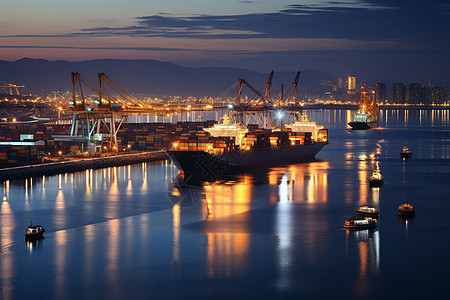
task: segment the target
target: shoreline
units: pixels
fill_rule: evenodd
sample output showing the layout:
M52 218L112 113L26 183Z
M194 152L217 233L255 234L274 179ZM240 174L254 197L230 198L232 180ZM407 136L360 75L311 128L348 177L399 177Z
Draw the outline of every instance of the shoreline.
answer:
M34 177L47 176L83 171L89 169L97 169L120 166L144 162L157 161L162 161L168 159L167 154L163 151L155 151L153 152L143 152L135 154L126 154L107 157L81 159L70 161L61 161L49 163L24 166L0 169L0 182L4 182L10 180L25 179Z
M423 109L436 110L443 109L450 110L450 106L446 105L436 106L438 105L404 105L386 104L382 104L378 103L378 109L389 110L419 110ZM303 108L312 110L319 109L331 109L352 110L357 110L359 106L356 104L305 104Z

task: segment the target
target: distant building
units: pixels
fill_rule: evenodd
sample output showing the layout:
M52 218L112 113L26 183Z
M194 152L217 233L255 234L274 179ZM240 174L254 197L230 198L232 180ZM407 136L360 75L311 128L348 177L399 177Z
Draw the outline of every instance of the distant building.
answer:
M406 102L406 85L403 83L395 83L397 84L393 84L392 97L394 105L395 104L405 104Z
M412 82L409 86L408 100L408 104L424 104L425 102L425 88L423 84L413 83Z
M347 82L344 77L339 76L337 79L337 85L339 90L345 90L347 86Z
M425 104L428 105L437 105L444 104L446 96L445 89L444 87L435 87L429 82L426 87L425 90Z
M432 83L430 82L429 81L427 85L425 88L425 100L424 104L429 105L433 104L435 100L435 89Z
M445 88L443 87L434 87L434 102L433 100L432 104L443 104L445 101L446 97Z
M387 91L386 84L384 83L376 83L375 96L378 103L386 102L387 98L386 89Z
M355 91L357 86L356 80L356 76L348 75L348 91Z

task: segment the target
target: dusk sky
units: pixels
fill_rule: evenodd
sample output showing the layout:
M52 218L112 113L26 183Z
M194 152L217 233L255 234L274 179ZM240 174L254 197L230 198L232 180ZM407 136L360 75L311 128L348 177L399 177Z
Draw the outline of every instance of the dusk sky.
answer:
M52 0L17 0L2 3L0 14L0 60L12 61L25 57L77 61L104 58L131 59L153 59L172 62L187 66L218 66L241 67L263 72L278 71L294 71L309 68L316 68L334 75L353 74L370 80L403 81L450 80L450 5L448 0L399 0L346 0L342 1L258 0L243 1L205 0L175 0L155 1L133 0L62 1Z

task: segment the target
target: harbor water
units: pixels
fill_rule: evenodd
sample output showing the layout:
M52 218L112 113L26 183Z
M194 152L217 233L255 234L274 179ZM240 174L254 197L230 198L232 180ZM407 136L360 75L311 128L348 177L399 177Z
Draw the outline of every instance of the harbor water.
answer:
M445 109L380 110L380 128L363 131L350 130L347 125L353 112L349 110L310 110L310 118L329 129L329 144L310 162L256 169L212 183L201 183L183 180L169 161L155 162L5 182L1 189L0 232L0 299L327 299L437 299L446 294L450 261L447 254L450 247L450 183L450 113ZM354 215L359 205L370 205L380 211L377 228L357 231L343 230L344 219ZM36 242L25 242L25 231L30 222L44 226L45 238ZM398 217L396 211L399 205L407 202L415 206L415 218L406 221ZM378 161L385 184L379 188L370 188L368 180ZM405 160L400 159L400 152L405 142L413 152L412 158Z

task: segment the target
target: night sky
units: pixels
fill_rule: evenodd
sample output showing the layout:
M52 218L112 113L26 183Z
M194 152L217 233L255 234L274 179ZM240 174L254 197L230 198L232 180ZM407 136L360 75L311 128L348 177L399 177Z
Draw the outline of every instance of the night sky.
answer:
M133 0L62 1L52 0L18 0L3 3L0 12L0 60L14 61L24 57L77 61L101 58L134 59L153 59L172 62L187 66L217 66L240 67L263 72L275 71L295 71L299 69L316 68L334 75L354 74L367 80L437 82L444 80L450 81L450 3L446 0L366 0L322 1L276 0L233 1L213 0L177 0L155 1Z

